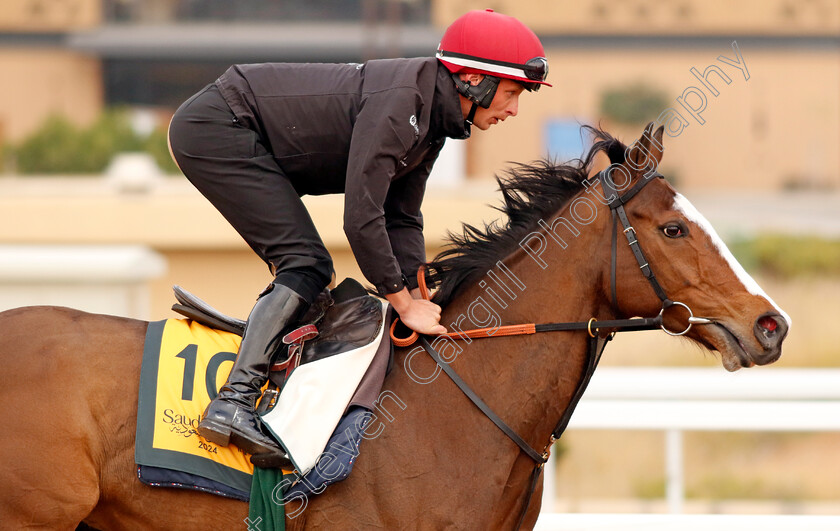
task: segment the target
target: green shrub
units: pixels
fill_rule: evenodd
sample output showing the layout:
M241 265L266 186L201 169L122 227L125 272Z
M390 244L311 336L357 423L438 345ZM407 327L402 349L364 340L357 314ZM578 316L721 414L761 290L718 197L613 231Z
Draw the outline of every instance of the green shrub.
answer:
M647 500L654 500L664 498L666 495L666 481L664 477L659 477L652 473L652 477L639 478L633 482L633 490L635 497Z
M157 129L151 133L145 141L142 150L147 152L153 156L157 164L165 173L172 174L177 174L181 172L170 155L167 140L167 133L166 129Z
M630 125L643 124L656 119L669 105L667 97L660 91L641 83L610 89L603 92L601 96L600 111L603 116L616 122Z
M134 151L144 151L152 154L162 170L169 172L177 171L168 154L165 131L159 130L144 138L135 133L131 127L127 113L119 108L105 111L89 128L78 128L62 116L50 116L41 128L12 150L18 172L22 174L79 174L102 173L116 153Z
M716 500L747 499L754 499L773 498L762 480L753 478L743 478L733 474L720 474L706 477L687 490L686 496L690 498L699 498Z
M729 244L730 249L741 264L748 270L786 278L800 276L840 276L840 240L823 238L815 236L800 237L787 235L771 234L748 239L738 239Z
M77 167L82 166L85 161L80 159L81 147L81 140L79 132L71 123L61 116L51 116L38 131L24 141L14 152L19 173L59 173L69 166ZM87 167L79 168L80 172L90 171Z

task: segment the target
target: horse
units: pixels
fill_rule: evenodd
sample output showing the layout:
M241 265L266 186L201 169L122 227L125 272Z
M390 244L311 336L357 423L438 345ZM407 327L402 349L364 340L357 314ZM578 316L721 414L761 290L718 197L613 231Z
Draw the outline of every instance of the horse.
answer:
M652 178L663 154L663 130L650 124L630 147L603 131L592 128L593 146L583 158L562 165L547 161L514 165L499 179L505 219L479 227L467 225L428 266L428 278L437 288L433 299L443 307L441 321L453 335L434 343L449 364L502 420L531 447L548 452L556 424L572 408L586 365L589 339L608 339L615 330L603 324L659 315L660 327L719 354L727 371L777 361L791 321L738 264L703 216L663 178ZM98 529L260 529L247 519L247 503L193 491L149 487L138 482L133 455L141 358L147 322L56 307L24 307L0 313L0 402L3 406L0 446L0 523L11 528L74 529L80 522ZM529 482L536 463L476 408L424 350L410 346L395 349L393 366L384 383L389 412L372 422L352 474L285 515L289 529L361 528L492 529L533 528L539 512L540 478L530 504ZM504 323L583 322L583 328L515 336L495 333ZM631 229L618 227L609 195L624 190L623 214ZM608 180L591 179L604 158L609 158ZM478 325L485 336L475 339L462 331ZM647 264L639 264L640 246Z

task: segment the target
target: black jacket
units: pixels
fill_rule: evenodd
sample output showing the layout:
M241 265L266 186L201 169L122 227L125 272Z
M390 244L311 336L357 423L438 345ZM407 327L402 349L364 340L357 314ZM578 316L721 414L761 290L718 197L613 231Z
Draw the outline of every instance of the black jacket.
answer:
M433 58L375 60L362 64L292 64L274 63L233 66L216 81L221 93L241 123L257 132L299 194L345 193L344 229L362 273L382 293L393 293L402 289L404 276L412 279L425 259L422 215L420 209L428 175L447 137L466 138L470 132L465 127L459 98L448 71Z

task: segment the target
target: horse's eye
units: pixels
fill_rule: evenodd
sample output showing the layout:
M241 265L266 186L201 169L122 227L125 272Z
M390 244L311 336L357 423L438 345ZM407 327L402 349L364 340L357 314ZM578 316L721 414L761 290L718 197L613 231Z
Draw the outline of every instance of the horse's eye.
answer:
M679 238L684 236L685 232L681 226L676 224L670 224L662 228L663 233L670 238Z

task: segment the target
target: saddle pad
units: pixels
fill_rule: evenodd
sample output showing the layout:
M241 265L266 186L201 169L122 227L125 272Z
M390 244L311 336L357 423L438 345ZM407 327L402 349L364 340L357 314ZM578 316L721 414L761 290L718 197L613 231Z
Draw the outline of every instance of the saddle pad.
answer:
M301 365L292 372L285 384L273 409L262 415L263 422L287 452L297 471L305 476L316 464L327 445L331 436L348 407L358 387L375 356L385 335L385 319L388 305L379 300L379 329L372 342L344 352Z
M196 430L202 414L216 392L225 382L232 366L241 338L237 335L212 329L189 320L170 319L150 323L147 330L141 373L134 461L138 464L170 469L206 478L246 493L250 491L253 468L248 455L233 445L221 447L200 438Z
M176 488L199 491L248 502L250 498L250 493L241 491L220 483L194 474L145 465L137 465L137 477L142 483L154 487Z

